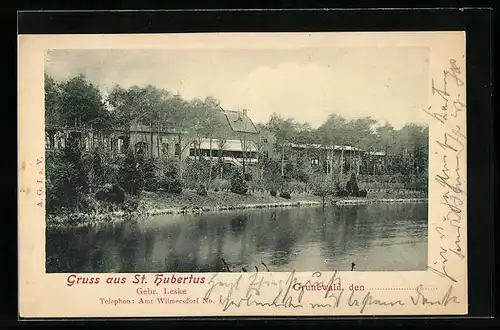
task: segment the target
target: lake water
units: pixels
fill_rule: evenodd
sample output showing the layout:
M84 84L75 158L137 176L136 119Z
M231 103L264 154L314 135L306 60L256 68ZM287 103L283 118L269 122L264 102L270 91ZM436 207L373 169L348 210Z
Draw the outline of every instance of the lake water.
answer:
M97 229L76 229L47 233L47 272L211 272L224 271L226 263L232 271L242 271L243 267L251 271L265 271L265 265L271 271L282 271L351 270L351 263L355 263L355 271L382 271L425 270L427 266L427 203L412 204L379 204L340 206L264 209L194 215L167 215L153 217Z

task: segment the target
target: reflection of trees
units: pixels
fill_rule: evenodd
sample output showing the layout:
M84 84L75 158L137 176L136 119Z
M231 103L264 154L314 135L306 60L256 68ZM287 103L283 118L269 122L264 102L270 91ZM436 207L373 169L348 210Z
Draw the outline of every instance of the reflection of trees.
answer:
M187 268L198 264L199 254L200 250L199 237L200 237L199 228L192 218L187 218L184 223L168 226L168 225L163 228L164 231L169 231L168 237L170 237L167 251L164 253L166 254L165 261L166 271L188 271ZM196 268L191 270L195 272Z
M47 234L46 246L47 256L46 264L47 272L116 272L163 271L167 272L224 271L223 257L234 270L242 265L253 267L252 263L259 263L262 256L269 267L279 270L280 266L291 263L295 257L294 246L305 246L312 241L320 243L321 259L340 260L347 254L361 255L374 242L386 241L394 229L399 239L416 237L423 238L427 236L427 204L412 204L396 205L375 204L363 206L340 206L321 208L305 208L258 210L244 213L215 213L201 216L190 216L177 221L169 221L168 217L161 223L127 223L101 228L75 229L67 231L54 231Z
M259 234L257 237L256 246L257 244L257 250L267 250L271 248L274 240L274 231L277 225L278 213L276 210L270 210L257 213L261 217L259 218L251 217L250 221L254 221L254 226L259 228L258 230Z
M246 226L247 222L247 216L245 215L236 215L235 217L231 218L230 223L230 228L233 234L236 236L242 233L244 230Z
M288 210L285 212L280 212L276 217L275 226L272 227L274 236L274 246L272 256L274 265L278 266L290 263L293 256L292 253L292 249L297 240L297 234L295 230L295 224L297 220L302 220L299 216L303 214L302 209L297 209L295 210Z
M118 252L121 262L120 272L132 272L137 269L137 250L139 246L140 238L138 234L138 228L132 224L126 224L123 226L119 226L121 233L118 237L120 241L120 246Z
M89 272L105 272L107 264L106 243L107 236L106 233L100 232L87 234L88 241L82 246L88 246L92 249L90 253L89 268Z
M152 257L154 248L155 247L155 243L157 240L156 233L150 230L146 230L143 235L143 241L142 245L144 249L143 254L144 252L144 261L143 268L144 266L144 271L153 270L154 265L154 261Z
M90 265L91 268L93 250L95 239L92 239L92 232L87 231L89 229L82 228L78 229L55 231L51 233L47 233L46 240L46 252L47 272L86 272ZM90 241L84 242L87 238Z
M217 252L215 256L214 257L215 260L213 260L217 271L222 271L224 270L224 266L222 262L223 254L223 247L224 243L225 233L222 227L217 225L216 229L216 233L215 237L216 237L218 243L217 246Z

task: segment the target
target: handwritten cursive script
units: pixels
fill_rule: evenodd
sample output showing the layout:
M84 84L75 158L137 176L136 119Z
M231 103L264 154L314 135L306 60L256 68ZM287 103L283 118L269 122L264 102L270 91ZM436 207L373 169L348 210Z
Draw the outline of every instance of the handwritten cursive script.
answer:
M356 292L352 291L348 299L348 305L351 307L359 307L360 314L363 314L367 306L374 305L392 307L399 305L399 306L403 306L406 304L400 300L387 300L375 299L370 291L365 294L361 300L354 297L355 293Z
M460 303L458 297L452 294L453 289L453 285L450 285L448 289L442 298L435 300L431 300L426 297L423 292L423 286L419 285L415 291L416 293L410 297L412 302L414 306L421 305L437 305L446 306L452 303L456 304Z
M440 153L440 169L433 179L443 188L439 204L447 206L442 213L440 223L433 228L438 234L440 245L437 260L428 266L429 270L441 277L446 278L454 283L458 281L453 267L450 267L450 262L455 258L461 259L465 258L462 240L462 232L466 192L464 177L462 170L463 155L466 143L466 135L462 128L462 124L457 118L466 108L466 104L461 98L464 93L464 81L462 77L462 71L458 62L454 59L450 59L448 68L443 71L442 84L438 87L433 79L432 84L432 91L441 105L439 112L430 112L431 107L425 111L443 125L444 133L434 141L438 147L436 154ZM451 108L449 101L453 100Z
M297 282L294 271L292 271L287 278L285 282L281 281L271 281L270 274L264 273L254 273L248 276L239 275L235 281L227 281L221 280L218 274L214 275L208 283L210 286L203 299L208 299L217 291L219 294L219 302L222 306L222 310L226 311L231 307L241 307L242 305L251 306L274 307L297 308L303 307L300 297L294 297L293 293L296 292L292 288ZM266 294L272 291L271 298L265 299L261 296L261 290L265 290ZM241 285L244 281L245 286Z

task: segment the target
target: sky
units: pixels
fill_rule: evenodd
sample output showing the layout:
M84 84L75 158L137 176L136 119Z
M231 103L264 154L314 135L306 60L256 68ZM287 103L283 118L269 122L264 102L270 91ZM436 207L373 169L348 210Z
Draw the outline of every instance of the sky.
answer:
M428 121L423 109L428 107L430 86L429 79L429 49L422 47L365 48L361 47L345 48L321 48L197 50L182 49L122 50L51 50L46 54L45 71L58 80L65 80L82 73L105 94L116 84L125 87L151 85L177 93L187 100L211 96L219 99L222 107L228 110L248 109L248 113L255 123L266 122L274 111L286 118L293 118L300 123L308 123L313 127L318 127L333 113L349 119L355 119L370 116L382 123L388 122L398 129L407 123L424 124Z

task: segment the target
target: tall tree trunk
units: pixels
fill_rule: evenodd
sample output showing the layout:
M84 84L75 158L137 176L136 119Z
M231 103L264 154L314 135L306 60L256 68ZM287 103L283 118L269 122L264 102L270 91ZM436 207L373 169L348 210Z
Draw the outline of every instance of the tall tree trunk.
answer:
M223 150L224 146L222 141L220 137L218 139L218 156L219 174L220 180L224 179L223 178Z
M343 175L344 159L343 155L344 153L344 149L342 146L341 153L341 157L340 161L341 163L340 170L340 174Z
M361 158L361 154L358 150L357 165L357 175L361 174L360 173Z
M353 154L352 148L349 153L350 172L351 174L353 171L353 159L352 152Z
M246 137L244 134L243 139L242 147L243 165L243 176L245 176L246 172L245 156L246 146Z
M285 147L283 143L282 148L282 152L281 169L281 176L284 177L284 165L285 151Z
M212 163L213 159L212 146L212 138L210 135L209 141L209 145L210 151L209 149L210 157L209 155L210 159L209 174L209 182L211 182L212 178L212 168L213 164Z
M330 152L330 174L333 178L334 174L334 147Z
M328 148L326 148L325 151L325 157L326 171L326 175L327 177L330 173L329 168L330 170L330 159Z
M385 174L388 174L388 163L387 165L388 159L388 146L386 143L385 147L384 164L385 170Z
M160 156L160 129L158 125L157 127L157 155L159 159Z
M150 149L150 156L152 159L153 155L153 146L154 148L153 141L153 136L152 121L150 121L150 137L151 145L149 149Z

